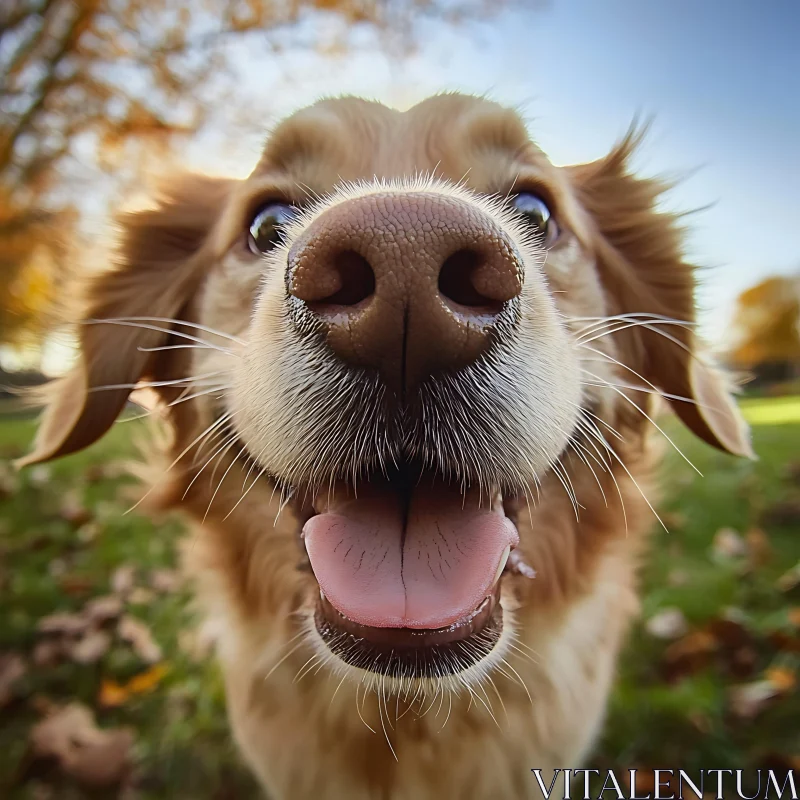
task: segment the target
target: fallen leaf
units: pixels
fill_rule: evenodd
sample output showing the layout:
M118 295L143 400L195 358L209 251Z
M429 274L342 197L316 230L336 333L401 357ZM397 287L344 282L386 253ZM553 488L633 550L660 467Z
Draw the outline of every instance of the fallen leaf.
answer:
M782 575L780 577L777 582L777 587L784 592L789 592L800 584L800 561L796 565Z
M109 648L111 643L111 637L105 631L99 630L88 631L80 640L70 646L69 651L70 656L76 663L87 664L96 663L105 655Z
M147 693L155 689L169 670L166 665L158 664L135 676L125 683L120 683L111 679L102 680L98 703L105 708L120 707L129 701L131 697Z
M140 620L130 615L125 615L119 621L118 630L120 637L131 645L135 653L146 663L154 663L160 660L162 656L162 649L153 638L150 629Z
M101 729L97 727L93 714L87 707L77 703L72 703L59 709L33 727L30 734L30 742L34 758L54 758L63 772L83 784L95 787L108 787L121 783L129 772L131 764L131 751L134 741L133 733L128 729Z
M688 625L685 617L680 609L675 607L663 609L651 617L647 622L645 626L648 633L656 638L672 640L684 635L688 629Z
M102 624L118 617L123 612L123 602L117 595L105 595L93 599L88 602L84 608L83 612L94 624Z
M53 666L61 659L63 652L63 647L61 642L55 639L49 638L36 644L32 654L32 660L35 666L40 668Z
M30 483L34 486L41 487L49 483L51 478L51 468L46 465L38 465L28 470L28 478Z
M697 630L689 633L672 643L665 652L663 664L667 680L673 681L678 680L703 668L710 662L718 647L717 641L712 634L704 630Z
M40 633L51 634L59 634L73 636L79 635L85 632L89 626L89 620L81 614L62 612L55 613L41 618L37 624L37 629Z
M771 682L776 687L780 693L789 693L795 689L797 682L797 677L794 671L784 666L769 667L765 672L765 678Z
M27 672L25 662L20 655L13 653L8 653L4 654L0 654L0 709L6 705L14 698L15 692L15 685Z
M134 587L135 583L136 571L134 566L130 565L122 565L113 572L111 579L111 584L112 590L115 594L124 596L130 593Z
M728 561L743 557L747 554L747 546L745 541L739 533L731 528L721 528L716 533L713 539L711 549L715 561Z
M760 680L752 683L732 687L729 691L730 708L733 714L744 719L751 719L758 715L767 706L769 702L780 694L779 690L770 680Z
M127 702L129 695L124 686L111 679L102 679L98 700L99 705L106 708L114 708L122 706Z
M180 574L177 571L168 569L157 569L152 572L150 576L150 584L153 589L162 593L172 593L178 590L182 583Z
M797 684L797 677L794 671L784 666L775 666L765 670L763 678L757 681L744 685L733 687L730 691L731 710L738 716L743 718L752 719L760 713L775 699L790 693L794 690Z
M158 664L145 671L135 676L128 681L127 686L128 691L132 694L141 694L149 692L156 688L168 671L167 665L162 664Z

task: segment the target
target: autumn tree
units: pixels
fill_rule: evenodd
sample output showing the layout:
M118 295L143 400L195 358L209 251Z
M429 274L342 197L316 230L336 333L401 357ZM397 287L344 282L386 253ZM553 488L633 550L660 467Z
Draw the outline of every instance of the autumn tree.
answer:
M352 24L368 24L395 38L413 34L412 20L482 13L493 4L485 0L457 4L433 0L200 0L191 3L184 0L1 0L0 11L0 342L28 330L57 283L58 267L74 229L82 199L92 192L91 170L104 169L117 179L136 172L142 154L173 147L177 141L207 124L221 86L227 103L235 92L223 81L233 45L244 36L261 36L265 49L290 44L305 15L333 15Z
M787 276L774 276L764 280L739 295L734 315L730 359L737 367L752 368L767 364L786 363L800 364L800 274Z

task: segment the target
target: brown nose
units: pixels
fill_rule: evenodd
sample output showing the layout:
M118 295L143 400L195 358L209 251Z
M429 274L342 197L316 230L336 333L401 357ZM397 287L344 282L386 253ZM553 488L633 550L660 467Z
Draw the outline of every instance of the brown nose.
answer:
M473 362L488 346L499 316L508 302L520 294L523 274L520 256L508 235L481 209L458 198L423 192L402 194L386 192L346 201L322 213L295 241L288 256L288 291L321 320L326 330L328 343L339 357L350 364L377 369L391 388L402 395L436 371L461 368Z

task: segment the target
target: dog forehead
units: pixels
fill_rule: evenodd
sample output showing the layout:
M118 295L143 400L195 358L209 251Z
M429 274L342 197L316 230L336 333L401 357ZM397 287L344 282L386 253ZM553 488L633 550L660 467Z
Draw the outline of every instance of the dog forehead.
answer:
M502 190L513 180L522 160L529 167L549 168L546 157L530 140L524 123L516 112L491 101L474 96L452 93L431 97L403 112L376 102L350 97L323 100L297 112L278 125L269 138L253 176L276 173L319 192L329 191L338 182L364 179L406 177L428 173L463 183L482 191Z

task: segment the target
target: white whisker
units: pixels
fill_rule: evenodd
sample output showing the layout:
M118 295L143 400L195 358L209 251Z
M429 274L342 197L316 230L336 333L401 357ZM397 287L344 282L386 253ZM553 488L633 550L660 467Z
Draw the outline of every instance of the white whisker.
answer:
M117 323L132 323L136 322L149 323L156 322L173 325L179 325L199 330L223 338L227 339L237 344L247 344L244 340L230 334L211 327L181 319L161 317L131 316L129 317L123 317L100 319L92 319L86 320L86 324ZM169 330L168 332L176 333L175 331Z
M621 397L635 409L641 413L666 439L679 455L702 477L702 473L685 454L674 441L653 418L622 391L613 385L606 382L601 378L587 370L583 370L588 374L597 380L601 381L609 388Z

